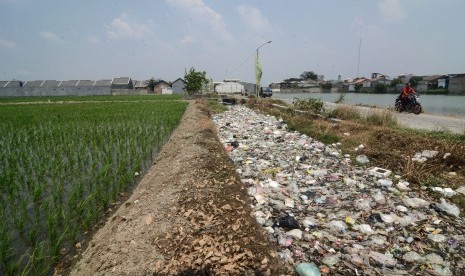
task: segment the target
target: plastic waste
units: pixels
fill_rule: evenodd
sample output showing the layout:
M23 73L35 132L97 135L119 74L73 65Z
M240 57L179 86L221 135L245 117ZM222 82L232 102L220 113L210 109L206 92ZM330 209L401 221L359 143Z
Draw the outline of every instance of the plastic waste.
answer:
M344 233L347 229L348 228L346 224L344 222L340 221L330 221L330 222L326 224L326 228L327 227L332 231L336 233Z
M339 262L340 256L336 255L332 255L330 256L325 257L322 259L322 263L328 266L328 267L332 267L336 265Z
M370 174L377 177L381 178L385 178L390 176L392 172L389 170L377 167L375 167L370 170L369 171Z
M372 259L378 263L387 267L393 267L396 265L397 261L391 254L384 254L374 251L370 251L369 255Z
M440 204L438 204L438 208L450 215L457 217L459 217L460 211L460 210L456 205L447 203L445 199L443 198L440 199Z
M299 276L320 276L321 274L319 268L313 263L301 263L296 267L296 271Z
M302 231L299 229L295 229L291 230L287 232L286 231L286 235L287 235L295 239L299 239L298 240L302 239Z
M359 231L364 234L370 235L375 233L375 232L371 227L370 225L366 224L362 224L360 225L356 225L355 224L354 229Z
M405 205L409 207L416 208L429 206L427 205L431 204L427 201L420 198L414 198L404 197L402 200Z
M286 215L279 220L279 226L285 229L289 230L301 228L295 217L288 215Z
M398 205L394 208L397 208L395 209L401 212L407 212L408 210L408 208L402 205Z
M367 156L362 154L363 155L359 155L356 157L356 161L361 164L365 164L369 163L369 160Z
M386 187L391 187L393 183L392 180L388 179L380 179L377 181L381 186Z
M419 263L423 261L424 259L423 257L416 252L414 251L410 251L406 253L402 256L402 258L403 260L409 263Z
M426 237L431 240L435 242L441 243L446 241L447 237L441 234L435 234L431 233Z

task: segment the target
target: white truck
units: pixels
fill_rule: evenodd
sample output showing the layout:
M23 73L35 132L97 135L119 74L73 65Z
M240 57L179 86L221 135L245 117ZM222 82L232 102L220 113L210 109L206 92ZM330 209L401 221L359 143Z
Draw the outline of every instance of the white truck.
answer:
M215 92L220 95L241 94L245 93L244 92L244 85L240 83L240 80L234 79L226 79L222 82L219 82L215 83Z
M238 96L242 95L245 93L244 89L244 85L239 81L241 80L233 79L226 79L222 82L219 82L215 83L215 93L221 97L221 101L225 104L236 104L238 100Z

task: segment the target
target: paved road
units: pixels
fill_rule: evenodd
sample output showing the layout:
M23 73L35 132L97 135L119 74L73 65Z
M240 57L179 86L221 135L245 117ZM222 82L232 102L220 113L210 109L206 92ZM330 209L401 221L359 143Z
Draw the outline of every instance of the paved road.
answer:
M423 113L416 115L412 113L402 113L392 112L397 119L398 123L404 126L416 129L420 129L436 131L449 131L453 133L465 134L465 117L453 117L437 115ZM364 115L370 114L372 112L377 112L385 110L385 109L356 106L361 112ZM327 102L326 104L328 108L333 108L336 104Z

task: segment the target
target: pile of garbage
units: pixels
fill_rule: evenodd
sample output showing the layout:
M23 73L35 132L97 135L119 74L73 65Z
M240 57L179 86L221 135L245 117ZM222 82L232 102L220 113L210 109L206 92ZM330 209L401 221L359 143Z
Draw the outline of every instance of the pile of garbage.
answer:
M272 116L259 114L244 106L231 106L228 111L214 116L221 140L234 163L251 199L256 220L269 234L270 238L279 248L278 255L295 268L299 275L341 274L346 275L403 275L429 272L433 275L464 275L465 267L465 229L459 208L442 197L439 202L434 202L421 192L410 187L408 182L386 169L366 166L352 161L349 155L341 153L340 144L326 145L306 135L293 131L289 131L285 122Z

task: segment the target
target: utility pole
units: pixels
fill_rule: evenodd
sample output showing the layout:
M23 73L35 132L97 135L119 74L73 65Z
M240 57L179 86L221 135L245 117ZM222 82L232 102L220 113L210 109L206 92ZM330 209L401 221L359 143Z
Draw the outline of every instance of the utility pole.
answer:
M270 43L273 41L269 40L271 41L266 42L259 46L256 50L255 71L256 75L256 94L257 98L259 98L260 82L262 74L262 71L261 66L259 62L259 49L265 45Z

